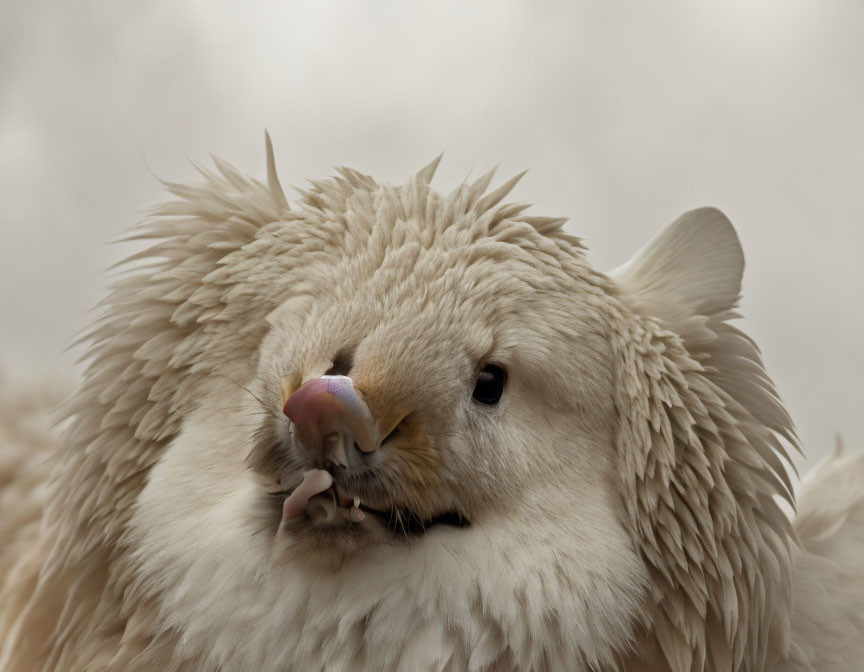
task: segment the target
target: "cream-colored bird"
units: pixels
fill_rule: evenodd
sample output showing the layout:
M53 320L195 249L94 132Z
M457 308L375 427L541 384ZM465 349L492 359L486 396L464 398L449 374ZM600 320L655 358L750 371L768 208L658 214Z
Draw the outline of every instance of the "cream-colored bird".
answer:
M7 434L0 464L4 509L0 611L0 671L426 671L864 671L864 457L833 457L800 488L794 519L780 505L795 502L784 451L798 446L793 428L751 339L733 325L744 263L736 233L720 211L702 208L683 215L624 266L606 275L589 267L579 240L563 231L561 219L525 215L526 205L503 203L516 178L489 192L492 173L443 195L429 186L438 160L397 188L347 168L288 202L277 179L268 139L268 183L247 178L221 161L195 185L167 184L174 197L131 237L154 242L131 259L87 335L89 361L80 390L66 404L62 443L38 469L30 443Z

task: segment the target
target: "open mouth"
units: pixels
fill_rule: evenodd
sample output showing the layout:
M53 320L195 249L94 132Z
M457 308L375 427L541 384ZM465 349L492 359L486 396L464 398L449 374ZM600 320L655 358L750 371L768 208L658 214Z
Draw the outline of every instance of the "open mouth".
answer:
M306 518L319 527L343 526L347 524L359 525L368 524L371 518L395 534L420 534L437 524L460 527L467 526L470 522L457 511L448 511L432 517L425 517L418 515L406 508L394 505L386 509L375 508L363 502L363 498L345 489L334 481L332 474L320 469L304 472L303 481L296 488L271 494L285 498L283 504L283 521Z

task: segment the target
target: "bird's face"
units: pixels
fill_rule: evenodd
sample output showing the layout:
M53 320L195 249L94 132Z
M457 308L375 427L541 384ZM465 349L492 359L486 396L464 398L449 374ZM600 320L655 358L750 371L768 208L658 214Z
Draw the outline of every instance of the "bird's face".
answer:
M320 269L319 285L288 299L269 319L273 327L261 347L257 373L250 393L261 414L246 461L261 483L261 512L279 543L349 551L368 543L411 543L441 526L464 527L509 517L543 519L566 512L568 524L575 509L609 499L614 491L613 409L608 338L603 328L601 292L586 279L546 269L531 255L511 245L498 244L444 251L397 251L364 274L348 260Z
M685 620L725 619L754 589L720 569L742 565L737 536L715 537L744 521L777 546L780 513L756 483L783 485L772 430L793 436L751 340L725 324L739 295L743 260L734 230L720 213L705 209L686 214L626 265L606 277L589 268L579 243L560 229L560 219L521 216L522 204L500 204L514 180L486 194L491 173L444 196L427 187L435 161L401 188L382 186L351 169L305 193L298 207L290 207L277 184L271 155L267 188L219 165L226 182L209 173L202 189L174 188L187 201L164 207L172 222L143 230L142 237L166 236L149 253L167 259L149 286L149 264L108 297L117 304L92 335L109 341L85 389L96 408L84 426L104 432L81 464L115 482L85 495L124 524L110 537L120 558L108 573L133 572L122 599L147 605L129 623L123 639L177 636L177 649L218 669L353 668L362 660L369 669L621 669L627 654L655 622L662 653L686 667L693 646L706 653L704 631L687 629ZM741 651L735 623L723 621L730 647ZM716 368L737 361L749 383ZM754 403L760 418L743 410Z
M323 640L340 647L357 634L353 656L367 645L398 652L410 632L442 632L457 622L469 648L491 637L502 644L541 630L561 657L571 659L573 641L588 661L606 659L631 636L631 619L645 587L644 567L634 547L619 487L616 445L618 425L614 312L618 303L608 278L590 269L577 242L561 232L541 233L542 223L474 213L459 197L445 202L432 195L424 206L370 196L346 214L273 223L211 278L228 286L221 299L231 305L200 330L202 348L225 354L222 366L215 354L190 363L206 382L177 392L184 423L152 469L134 508L128 536L141 585L158 593L161 607L189 640L221 645L220 655L268 656L277 661L315 658ZM564 633L565 624L580 624L577 640ZM228 327L239 335L234 342L224 334ZM254 662L236 669L266 669ZM494 630L473 629L494 622Z

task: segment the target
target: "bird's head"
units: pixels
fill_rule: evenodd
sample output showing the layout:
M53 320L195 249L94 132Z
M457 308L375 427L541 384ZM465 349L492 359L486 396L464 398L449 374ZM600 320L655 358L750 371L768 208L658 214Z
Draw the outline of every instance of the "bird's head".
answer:
M352 546L369 541L408 543L440 526L465 527L496 519L541 520L558 508L577 509L614 487L614 427L610 335L604 315L603 280L586 269L574 238L544 239L529 222L497 221L476 228L478 217L440 227L408 217L391 223L372 217L356 227L363 232L359 241L346 234L344 241L304 264L305 282L267 318L271 327L261 346L254 391L262 414L246 463L263 479L262 497L273 517L273 531L294 543L297 537L327 538L326 546Z
M733 616L756 589L748 581L759 558L737 538L785 539L785 519L772 498L787 491L775 431L794 441L793 432L752 341L727 323L738 299L744 260L733 228L720 212L704 208L681 217L630 262L609 275L590 268L579 240L563 231L561 219L525 216L525 205L501 203L515 179L489 193L490 174L444 195L429 187L434 164L400 187L381 185L351 169L315 186L289 205L274 177L267 185L247 180L225 165L199 189L173 188L185 201L167 207L158 234L169 239L153 248L167 260L156 275L138 275L118 290L113 344L107 347L89 389L102 427L129 426L128 446L143 446L132 460L105 459L119 473L146 474L146 487L118 479L113 498L133 498L131 521L121 537L131 550L132 586L149 588L191 639L212 644L218 633L256 632L261 650L228 639L213 659L229 660L245 651L280 661L319 636L293 637L313 627L347 634L363 623L360 647L392 637L395 651L418 619L456 630L469 649L504 642L527 669L555 656L596 669L622 659L638 635L662 633L662 654L671 659L760 645ZM784 569L784 545L771 545L777 568ZM333 600L333 609L309 616L321 601ZM123 386L137 374L143 382L130 394ZM708 626L725 636L705 644ZM769 623L779 599L763 608ZM480 622L498 629L480 635Z

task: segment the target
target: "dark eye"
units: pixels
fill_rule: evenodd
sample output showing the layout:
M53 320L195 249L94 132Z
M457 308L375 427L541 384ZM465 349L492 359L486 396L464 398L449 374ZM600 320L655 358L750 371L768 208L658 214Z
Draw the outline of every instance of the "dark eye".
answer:
M487 364L481 371L478 376L472 395L475 400L486 405L493 405L498 403L502 395L506 379L506 372L501 368L492 364Z

